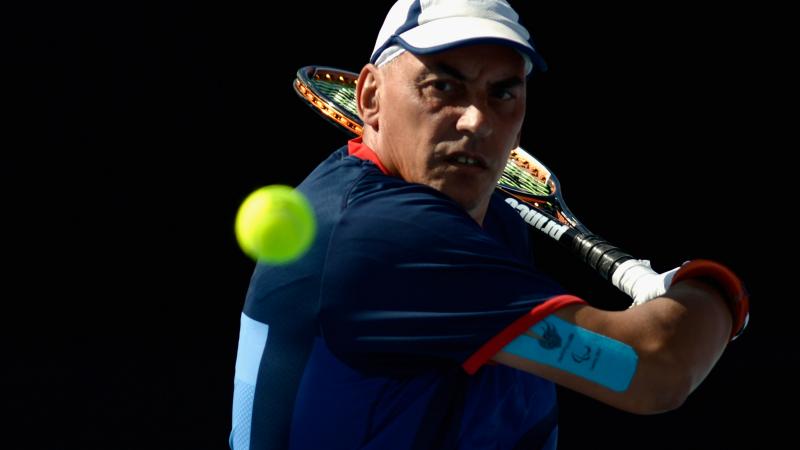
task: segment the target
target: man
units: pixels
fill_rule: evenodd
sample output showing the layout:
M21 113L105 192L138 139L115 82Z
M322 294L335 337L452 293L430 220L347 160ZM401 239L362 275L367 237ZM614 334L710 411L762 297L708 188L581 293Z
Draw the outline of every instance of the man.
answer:
M379 33L371 61L360 73L357 95L365 134L332 154L298 187L313 202L320 229L310 253L294 264L275 267L257 266L243 311L235 384L232 448L396 449L555 448L557 432L554 382L624 410L649 414L676 408L710 371L733 333L742 329L746 308L740 283L730 271L715 263L698 261L683 266L664 295L622 312L602 311L568 294L534 267L528 255L526 224L492 192L511 149L519 143L525 111L526 77L536 67L545 67L506 1L397 1Z

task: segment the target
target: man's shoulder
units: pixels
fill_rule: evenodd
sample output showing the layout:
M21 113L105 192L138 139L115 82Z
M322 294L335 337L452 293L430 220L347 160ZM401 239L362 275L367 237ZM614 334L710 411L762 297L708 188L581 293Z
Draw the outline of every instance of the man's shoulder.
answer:
M309 195L321 190L329 194L334 193L338 194L345 193L349 195L357 183L361 189L367 189L374 183L386 182L391 183L395 181L402 183L401 179L382 174L378 168L370 161L354 157L349 155L346 145L335 150L312 171L299 185L300 190Z

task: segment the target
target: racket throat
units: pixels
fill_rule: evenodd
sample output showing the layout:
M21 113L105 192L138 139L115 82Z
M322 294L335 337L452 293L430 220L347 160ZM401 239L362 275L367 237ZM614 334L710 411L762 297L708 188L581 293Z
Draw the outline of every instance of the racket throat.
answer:
M539 212L534 208L512 197L507 197L505 202L517 211L525 222L545 234L546 234L557 241L561 240L565 233L571 230L569 227L554 220Z

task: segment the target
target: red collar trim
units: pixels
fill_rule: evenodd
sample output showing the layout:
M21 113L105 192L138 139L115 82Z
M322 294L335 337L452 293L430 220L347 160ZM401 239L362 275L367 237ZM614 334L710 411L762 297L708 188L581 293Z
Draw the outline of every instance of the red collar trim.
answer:
M358 137L348 141L348 152L350 156L353 156L363 160L368 160L374 163L384 174L389 175L389 172L381 162L376 153L372 149L362 142L362 138Z

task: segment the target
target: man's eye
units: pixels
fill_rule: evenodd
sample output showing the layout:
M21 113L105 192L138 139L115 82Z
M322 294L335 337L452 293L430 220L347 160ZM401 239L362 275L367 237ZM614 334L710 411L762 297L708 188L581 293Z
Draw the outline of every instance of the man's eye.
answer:
M450 82L449 81L437 80L432 83L433 88L437 91L442 92L449 92L453 90L454 89L454 85Z
M494 97L499 100L508 100L513 98L514 96L511 90L503 88L499 89L497 89L492 93L493 97Z

